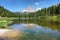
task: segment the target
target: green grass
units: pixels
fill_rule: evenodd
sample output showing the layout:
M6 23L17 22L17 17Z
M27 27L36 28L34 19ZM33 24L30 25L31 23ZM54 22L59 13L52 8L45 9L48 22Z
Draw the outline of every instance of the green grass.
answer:
M8 24L11 24L13 21L14 20L18 18L12 18L14 17L9 18L5 17L1 17L0 20L0 28L8 28ZM44 21L50 21L48 20L55 21L60 21L60 17L56 16L51 16L43 17L44 16L40 17L41 18L37 20L41 20L42 19ZM22 20L25 21L27 20ZM30 20L30 19L29 18L29 20Z
M12 20L14 19L10 18L2 17L4 18L0 18L0 28L8 28L8 24L12 23Z

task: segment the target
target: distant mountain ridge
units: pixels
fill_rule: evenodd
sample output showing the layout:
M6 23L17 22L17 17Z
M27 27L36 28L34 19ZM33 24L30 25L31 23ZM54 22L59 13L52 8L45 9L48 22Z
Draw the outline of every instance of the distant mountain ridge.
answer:
M35 8L31 6L23 10L23 12L35 12L39 10L41 10L41 8L39 8L35 9Z
M16 12L12 12L8 10L1 6L0 7L0 16L5 17L18 17L20 14L20 16L24 15L22 16L27 17L28 14L29 17L33 17L35 14L36 18L38 16L51 16L56 15L60 15L60 4L56 4L58 5L54 5L50 7L39 10L35 11L36 12L32 12L31 13L32 9L34 10L34 8L28 8L27 7L28 13L27 15L25 10L25 12L18 12L20 11ZM29 10L31 9L31 11Z
M25 12L35 12L36 10L31 6L29 7L22 11Z

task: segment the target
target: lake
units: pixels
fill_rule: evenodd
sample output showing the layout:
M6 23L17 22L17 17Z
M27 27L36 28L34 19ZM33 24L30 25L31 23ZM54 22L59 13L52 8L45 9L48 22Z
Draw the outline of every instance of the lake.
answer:
M27 19L23 20L25 19L22 19L18 20L13 20L13 24L11 26L12 29L15 29L23 32L23 33L19 40L60 40L60 21L55 21L47 20L43 20L31 19L33 20L29 19Z

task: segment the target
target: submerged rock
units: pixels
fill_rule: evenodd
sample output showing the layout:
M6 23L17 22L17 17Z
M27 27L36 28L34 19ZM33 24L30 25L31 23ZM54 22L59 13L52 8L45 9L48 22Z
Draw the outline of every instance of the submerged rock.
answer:
M21 32L17 30L11 29L0 29L0 39L3 40L16 40L20 39L21 36L22 38L22 30Z

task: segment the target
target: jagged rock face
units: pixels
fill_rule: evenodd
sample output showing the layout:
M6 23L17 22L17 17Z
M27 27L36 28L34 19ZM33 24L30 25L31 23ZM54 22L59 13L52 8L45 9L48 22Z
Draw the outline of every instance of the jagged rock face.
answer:
M35 12L35 9L31 6L27 8L22 12Z
M5 29L1 29L0 32L1 30L0 35L0 40L19 40L20 38L20 36L21 38L23 33L17 30L10 29L6 30Z

